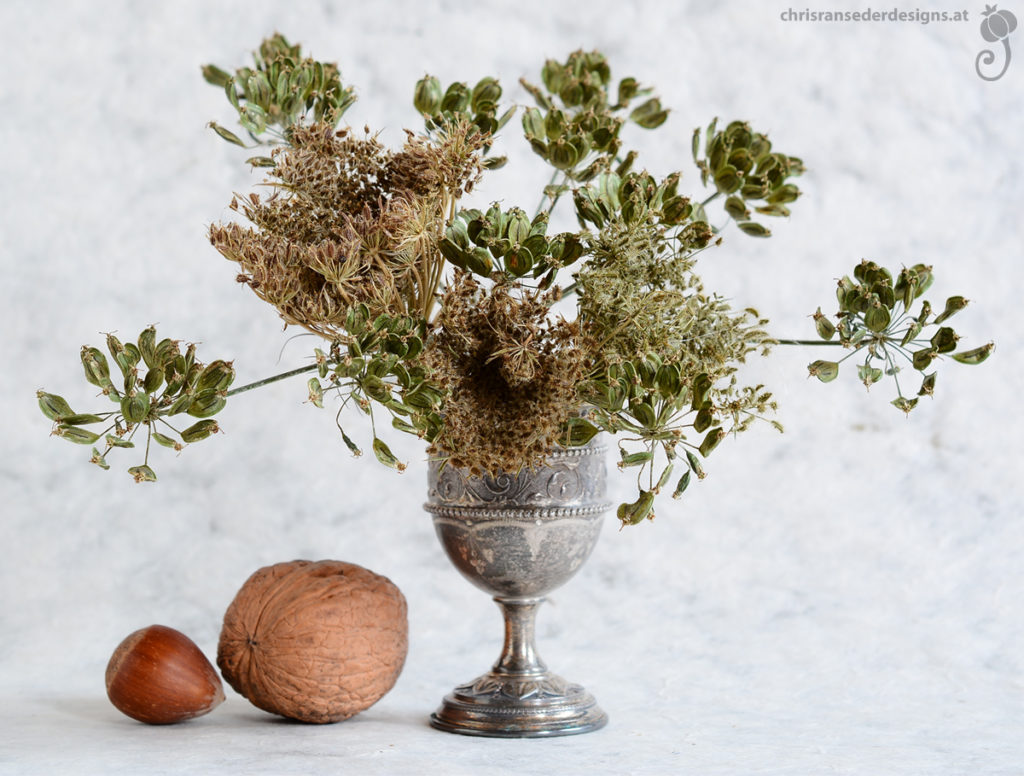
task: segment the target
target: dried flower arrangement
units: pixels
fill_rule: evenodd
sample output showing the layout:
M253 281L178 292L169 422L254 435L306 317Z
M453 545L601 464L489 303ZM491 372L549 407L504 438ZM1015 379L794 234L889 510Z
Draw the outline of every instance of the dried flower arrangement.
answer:
M518 108L498 109L504 90L493 77L446 87L429 75L415 85L414 104L426 124L397 151L384 147L372 133L337 127L354 98L335 65L312 60L279 34L262 42L253 65L230 73L211 65L202 69L206 80L224 90L251 142L269 150L247 162L266 171L270 195L235 196L230 207L248 222L212 225L212 246L239 266L238 280L277 309L283 320L324 338L309 365L234 390L231 361L198 362L195 349L146 329L133 344L108 334L107 347L121 375L114 380L107 357L96 347L81 349L85 377L116 405L113 410L78 415L61 396L39 391L39 404L61 438L92 447L92 462L105 469L111 449L134 446L138 429L146 428L145 460L128 470L138 482L156 480L148 459L152 442L177 449L218 432L215 416L235 393L306 372L310 400L320 408L329 393L369 415L374 456L394 469L405 469L376 431L382 411L395 428L426 440L430 454L478 474L534 468L553 445L580 446L602 431L618 436L619 468L637 471L638 499L618 507L623 525L654 518L654 497L672 483L676 498L704 471L701 463L727 434L741 432L776 408L770 392L760 385L741 385L735 372L748 354L780 344L830 344L846 350L838 361L815 360L808 371L826 383L836 377L843 360L858 359L858 376L867 387L890 375L896 386L895 406L907 413L936 386L932 363L946 355L968 365L986 360L993 344L959 352L956 331L942 324L968 302L953 295L937 315L922 296L933 282L932 268L921 263L893 272L866 260L839 281L837 315L814 314L819 341L773 340L755 310L737 311L703 286L695 268L700 252L723 241L706 208L717 200L742 233L764 239L771 232L753 216L786 217L800 192L791 180L805 170L799 158L777 152L766 136L739 120L693 132L693 157L708 195L699 203L677 192L681 172L659 179L634 168L638 151L624 148L619 132L628 121L653 131L669 113L635 78L621 78L613 95L610 66L600 53L578 51L543 65L540 86L520 81L536 104L521 110L525 139L554 173L533 216L516 207L459 208L480 178L507 161L491 154L493 141ZM549 218L558 204L575 209L579 230L549 235ZM905 394L899 378L906 365L923 375L917 393ZM556 301L575 297L577 317L569 321L552 311ZM211 122L221 138L250 148L233 132ZM343 430L342 439L356 455L361 450ZM175 415L195 420L180 430Z

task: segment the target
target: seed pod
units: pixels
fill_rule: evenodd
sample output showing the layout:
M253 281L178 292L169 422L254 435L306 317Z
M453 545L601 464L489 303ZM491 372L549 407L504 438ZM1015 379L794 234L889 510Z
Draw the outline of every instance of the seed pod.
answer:
M910 325L901 341L901 347L904 347L918 336L922 330L923 327L921 323L915 322Z
M664 364L659 368L655 379L660 393L666 398L678 396L681 390L681 374L679 366L675 364Z
M641 466L653 460L653 452L649 451L644 451L632 453L628 453L625 449L621 449L621 459L618 466L621 469L637 466Z
M891 402L891 404L901 410L907 415L917 404L919 400L918 398L909 399L909 400L901 396Z
M858 365L858 376L866 387L878 382L883 377L883 371L878 368L874 368L866 364Z
M571 170L580 159L580 155L577 149L563 138L559 137L549 149L549 161L556 169L563 170Z
M162 446L179 451L183 449L183 445L175 440L165 435L158 432L151 432L151 439Z
M588 443L600 430L597 426L582 418L572 418L569 422L567 434L565 440L566 446L575 447L582 446Z
M809 375L817 378L822 382L829 382L833 380L838 376L839 368L839 364L836 362L821 360L817 360L808 365Z
M60 417L60 422L65 425L77 426L103 422L103 418L94 414L72 414Z
M708 407L704 407L698 412L693 424L694 431L698 433L702 433L712 426L713 420L712 410Z
M674 469L674 464L669 463L662 472L654 488L654 493L659 493L669 480Z
M141 332L138 339L138 346L141 356L147 367L151 368L163 365L156 360L156 332L155 327L151 326Z
M123 343L114 335L111 333L106 334L106 343L109 351L112 357L116 358L118 354L123 353L124 349Z
M750 212L747 208L744 201L741 197L733 195L727 198L724 206L727 214L736 221L743 221L750 218Z
M934 347L930 347L914 352L912 359L913 367L919 371L923 371L929 367L932 361L937 355L936 351Z
M62 416L69 416L75 414L64 398L57 395L47 393L42 391L37 391L37 397L39 406L44 415L50 419L55 421L60 420Z
M848 276L845 276L838 281L836 293L841 312L846 312L850 310L848 302L852 297L855 286Z
M81 357L86 379L89 383L98 387L104 387L111 384L109 366L106 358L101 351L94 347L82 346Z
M240 99L237 90L237 84L236 79L232 76L224 85L225 95L236 111L240 109ZM244 143L236 138L231 142L236 142L244 147ZM208 125L216 129L218 127L211 121Z
M653 429L657 424L657 418L652 406L644 402L631 402L629 408L634 417L644 428Z
M380 439L374 436L372 447L374 453L378 461L389 467L401 472L406 469L406 465L397 459L390 450L388 446Z
M124 352L130 366L133 367L141 361L141 352L135 343L128 342L124 344Z
M89 462L95 464L104 470L109 470L110 466L106 461L104 455L100 453L98 449L94 447L92 450L92 455Z
M215 392L210 391L197 394L190 402L188 408L188 414L194 417L201 418L208 418L218 413L226 404L226 399Z
M722 428L718 427L709 431L700 445L699 450L702 456L707 457L718 445L727 434Z
M704 479L706 475L699 460L691 450L686 450L686 455L689 466L692 472L697 475L698 479Z
M267 121L267 115L263 108L253 102L249 102L239 108L239 121L244 128L253 135L259 135L266 129Z
M522 122L525 135L529 139L543 139L545 136L545 124L543 114L536 108L531 107L525 110Z
M318 378L314 377L309 379L307 385L308 387L309 401L319 408L323 408L323 388Z
M640 92L640 88L636 78L628 77L620 80L617 91L617 103L623 107L636 96Z
M931 266L920 264L916 264L911 269L916 273L918 280L918 287L917 296L919 297L927 291L934 281L934 277Z
M961 296L953 296L946 299L945 307L942 313L934 319L934 324L940 324L957 312L965 308L968 304L968 300Z
M208 64L202 67L202 75L207 82L218 87L224 87L231 79L231 75L212 64Z
M669 117L669 112L662 107L662 101L655 97L651 97L630 113L630 119L638 124L645 129L655 129L663 125Z
M109 447L126 448L134 448L134 443L131 441L112 434L107 434L105 437L105 442Z
M994 343L987 343L989 344L961 353L953 353L952 358L958 362L971 365L980 364L988 358L994 348Z
M736 148L727 155L727 163L737 170L741 176L745 176L754 167L754 161L748 150L744 148Z
M926 299L922 304L921 312L916 320L922 326L926 325L931 314L932 308L929 302Z
M433 116L439 113L442 99L442 93L441 84L438 78L428 75L418 81L415 87L414 96L414 106L418 112L426 116Z
M247 89L250 99L257 103L264 110L269 110L273 94L269 80L265 72L258 72L250 76L247 82Z
M767 228L760 224L752 221L745 221L737 224L741 231L750 236L757 237L771 237L771 231Z
M186 392L177 397L171 404L166 411L165 415L175 415L187 411L195 397L194 395Z
M590 188L583 188L575 191L573 195L574 203L578 218L583 222L588 221L592 222L599 228L603 226L605 220L605 216L597 202Z
M155 367L148 370L143 382L143 388L148 393L152 393L159 389L164 381L164 370L159 367Z
M955 350L956 344L959 339L953 329L949 327L941 327L933 336L930 341L932 345L938 353L947 353Z
M215 122L211 121L206 126L210 128L223 139L246 149L246 145L239 137L229 130L221 126ZM234 94L234 90L233 86L228 86L229 94Z
M624 524L635 525L641 522L651 514L653 508L654 494L652 491L641 490L638 500L632 503L626 503L620 504L617 510L617 517Z
M833 337L836 330L834 324L821 312L821 308L819 307L813 317L818 335L825 341L830 341Z
M570 77L569 72L565 66L553 59L547 59L544 64L541 70L541 77L544 85L550 92L558 94Z
M100 438L99 434L74 426L65 425L61 424L54 430L53 434L76 444L90 445L95 443Z
M512 208L508 214L510 218L507 224L507 230L503 236L507 236L513 244L521 244L530 236L531 230L531 223L529 218L524 212L517 208Z
M132 475L136 483L147 482L153 482L157 480L155 473L147 464L128 468L128 473Z
M126 421L130 424L136 424L142 422L148 414L150 409L150 399L148 393L140 393L136 392L125 396L120 403L122 413Z
M672 499L679 499L690 484L691 473L688 469L679 480L672 495Z
M483 112L489 108L492 110L502 95L502 90L497 80L492 77L483 77L475 86L472 91L470 108L475 113Z
M688 219L693 213L693 206L686 197L676 196L668 199L662 206L662 220L669 225L677 225L682 223Z
M800 190L794 184L785 184L777 189L767 197L767 201L771 204L775 204L779 205L791 203L798 199L801 194Z
M710 377L704 373L700 373L694 380L691 387L693 394L691 407L695 410L701 410L708 401L713 383Z
M222 360L215 360L201 372L196 383L197 392L211 391L223 391L229 387L234 378L234 370L230 362L226 362Z
M889 324L891 320L889 309L884 306L880 301L876 301L864 314L865 325L872 331L877 333L885 330Z
M461 113L465 112L469 104L470 95L468 87L463 83L457 82L450 85L442 98L440 109L441 112Z
M205 439L211 435L220 432L218 423L215 420L207 419L198 422L187 428L181 432L182 439L187 443L193 443Z
M742 178L736 168L729 164L726 164L715 172L715 182L718 189L721 193L727 194L731 194L739 190L742 184Z
M917 274L905 267L900 273L896 281L894 288L895 295L900 298L903 303L905 309L909 309L917 295L918 285Z

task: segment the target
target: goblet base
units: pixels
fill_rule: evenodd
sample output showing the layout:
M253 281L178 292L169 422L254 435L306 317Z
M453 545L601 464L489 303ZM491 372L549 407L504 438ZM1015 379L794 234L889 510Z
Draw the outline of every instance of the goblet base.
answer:
M489 737L524 738L563 736L590 732L605 726L608 717L598 706L593 696L580 685L571 683L550 672L535 674L507 674L491 671L466 684L457 687L445 697L440 708L429 718L433 727L444 731L466 735Z

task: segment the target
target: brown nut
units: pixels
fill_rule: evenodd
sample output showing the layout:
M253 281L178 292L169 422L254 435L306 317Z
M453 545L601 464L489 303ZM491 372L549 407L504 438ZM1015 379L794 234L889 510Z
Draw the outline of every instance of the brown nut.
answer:
M115 650L106 668L106 685L108 697L116 708L128 716L147 724L171 724L204 715L220 704L225 698L221 681L212 665L194 643L181 632L162 625L152 625L128 635Z
M253 574L240 590L225 615L216 661L227 683L261 709L304 722L325 723L341 721L371 706L393 687L402 668L407 652L408 627L406 601L397 587L386 578L354 564L330 560L314 562L301 560L264 567Z

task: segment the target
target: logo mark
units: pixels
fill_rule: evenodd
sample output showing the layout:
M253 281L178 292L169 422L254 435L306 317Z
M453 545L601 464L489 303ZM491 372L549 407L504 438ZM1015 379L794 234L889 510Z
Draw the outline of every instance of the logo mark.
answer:
M1011 59L1011 52L1008 36L1017 28L1017 19L1009 10L998 10L996 5L986 5L980 30L983 39L991 43L1002 41L1005 60L1001 71L993 76L986 75L982 72L981 65L992 65L996 59L996 55L991 49L985 49L978 53L975 62L975 66L978 76L987 81L996 81L1004 75L1009 66Z

